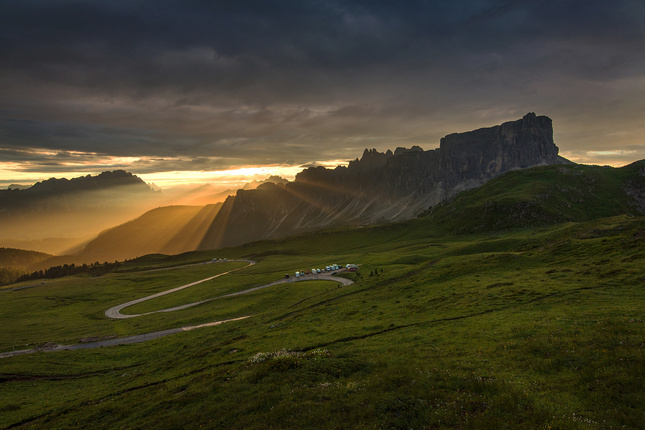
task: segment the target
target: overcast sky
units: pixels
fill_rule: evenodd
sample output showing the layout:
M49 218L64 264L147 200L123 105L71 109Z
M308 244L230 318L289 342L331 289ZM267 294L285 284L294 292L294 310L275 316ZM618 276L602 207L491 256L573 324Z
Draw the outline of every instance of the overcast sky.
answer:
M220 1L159 0L139 1L0 0L0 184L27 183L50 177L70 177L120 168L163 183L165 178L208 179L217 171L234 171L242 167L273 166L260 173L293 172L310 163L333 164L360 156L364 148L393 149L398 146L436 148L442 136L518 119L528 112L552 117L560 154L576 162L622 165L645 157L645 0L500 0L420 1L242 0Z

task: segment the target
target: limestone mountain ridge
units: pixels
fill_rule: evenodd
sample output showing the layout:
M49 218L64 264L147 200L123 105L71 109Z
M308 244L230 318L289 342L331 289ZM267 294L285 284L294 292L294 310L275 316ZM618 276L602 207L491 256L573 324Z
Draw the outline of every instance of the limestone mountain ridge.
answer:
M236 195L227 198L199 247L203 249L237 245L255 240L280 237L304 231L347 225L361 225L409 219L459 192L480 186L489 180L509 171L533 166L571 163L558 155L559 150L553 140L553 126L550 118L529 113L519 120L463 133L450 134L441 139L439 148L425 151L419 147L401 148L383 153L373 149L366 149L360 159L355 159L346 166L329 169L320 166L308 168L297 175L295 181L285 184L266 183L253 190L239 190Z

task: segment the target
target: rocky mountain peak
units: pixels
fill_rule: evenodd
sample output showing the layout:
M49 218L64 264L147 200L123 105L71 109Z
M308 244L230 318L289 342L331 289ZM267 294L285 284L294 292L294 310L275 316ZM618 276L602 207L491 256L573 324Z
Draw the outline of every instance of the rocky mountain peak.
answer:
M415 145L408 149L404 147L397 147L393 155L397 156L408 152L423 152L424 150L420 147Z
M255 189L267 183L279 185L286 185L289 181L277 175L273 175L268 178L264 180L258 181L259 180L254 180L244 185L242 189L245 190L250 190Z
M393 155L391 151L384 153L379 152L375 149L365 149L361 158L350 161L348 168L354 171L366 172L384 166L386 162L387 158Z
M217 225L205 237L202 247L237 245L246 241L280 236L323 227L402 220L412 217L461 191L478 187L487 181L508 171L538 165L568 163L558 155L558 149L553 140L552 122L550 118L529 113L519 120L463 133L450 134L441 139L439 149L425 151L416 145L409 149L400 147L393 151L380 152L376 149L365 149L361 157L351 161L347 167L330 170L320 166L308 168L297 175L295 181L287 184L282 188L268 184L253 191L247 191L227 200L213 226Z

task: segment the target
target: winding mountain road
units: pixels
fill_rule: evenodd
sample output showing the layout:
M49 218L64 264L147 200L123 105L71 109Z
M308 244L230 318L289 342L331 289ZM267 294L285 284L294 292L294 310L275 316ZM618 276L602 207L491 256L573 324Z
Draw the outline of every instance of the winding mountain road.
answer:
M105 311L105 315L110 318L117 319L121 319L132 318L162 312L170 312L195 306L217 299L241 295L283 283L289 283L301 281L322 280L339 282L344 286L350 285L354 282L346 278L336 277L330 274L323 274L307 275L296 278L285 278L260 286L241 291L199 301L174 307L138 314L124 314L120 313L121 310L130 306L182 290L233 272L257 264L251 260L227 260L230 262L246 262L248 265L197 281L148 296L117 305ZM336 272L346 269L342 269Z
M115 306L105 311L105 315L110 318L117 319L132 318L159 312L169 312L187 308L221 298L241 295L280 284L304 281L321 280L338 282L345 286L352 284L354 282L346 278L338 277L326 273L306 275L298 278L285 278L260 286L192 303L141 314L121 314L120 311L129 306L179 291L256 264L253 260L228 260L228 262L247 262L246 266L231 270L197 281ZM33 353L38 351L45 352L95 348L118 345L137 343L159 338L168 335L204 327L214 326L228 322L241 320L251 317L252 315L245 316L221 321L216 321L193 326L181 327L121 338L113 338L73 345L64 345L46 344L36 348L0 353L0 358L10 357L16 355ZM341 269L335 273L346 270Z
M159 312L168 312L186 308L200 304L213 299L209 299L204 301L189 304L171 308L156 311L140 314L121 314L120 311L125 308L142 302L150 300L188 288L233 272L256 264L255 261L249 260L229 260L229 262L246 262L248 265L235 269L230 270L210 277L187 284L158 293L117 305L105 311L105 315L110 318L117 319L126 319Z

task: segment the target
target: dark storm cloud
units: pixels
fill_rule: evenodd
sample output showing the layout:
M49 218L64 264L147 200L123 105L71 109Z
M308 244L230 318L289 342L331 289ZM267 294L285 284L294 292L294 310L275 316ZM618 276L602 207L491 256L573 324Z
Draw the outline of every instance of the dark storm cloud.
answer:
M118 156L148 156L151 161L140 169L173 170L171 157L185 169L193 157L198 168L227 157L230 164L289 163L296 165L317 160L349 158L359 155L364 147L392 148L412 142L431 149L442 135L514 119L531 110L552 116L570 142L570 151L582 151L584 145L601 145L608 129L587 140L581 137L589 122L597 124L606 118L606 105L612 105L624 124L633 123L642 113L645 37L645 4L639 0L475 0L455 2L437 1L262 1L128 1L0 0L0 146L76 151Z
M441 70L446 74L460 74L460 70L446 69L446 65L469 65L473 68L494 62L494 56L513 55L509 67L529 63L532 56L546 54L534 51L539 45L561 60L564 51L577 49L577 45L591 44L597 55L583 58L593 64L581 64L581 70L592 76L610 74L612 69L624 70L624 64L605 63L603 48L612 48L612 56L628 63L642 56L628 56L643 47L643 7L636 1L472 1L446 5L442 2L414 1L406 2L258 1L202 2L192 1L106 2L36 1L4 2L0 47L5 69L23 72L32 79L97 90L109 94L148 96L153 92L201 95L204 91L232 97L238 104L241 91L249 102L298 99L311 100L339 89L355 90L354 83L390 77L390 82L381 82L386 86L407 86L395 76ZM544 65L562 70L578 66L551 61Z

